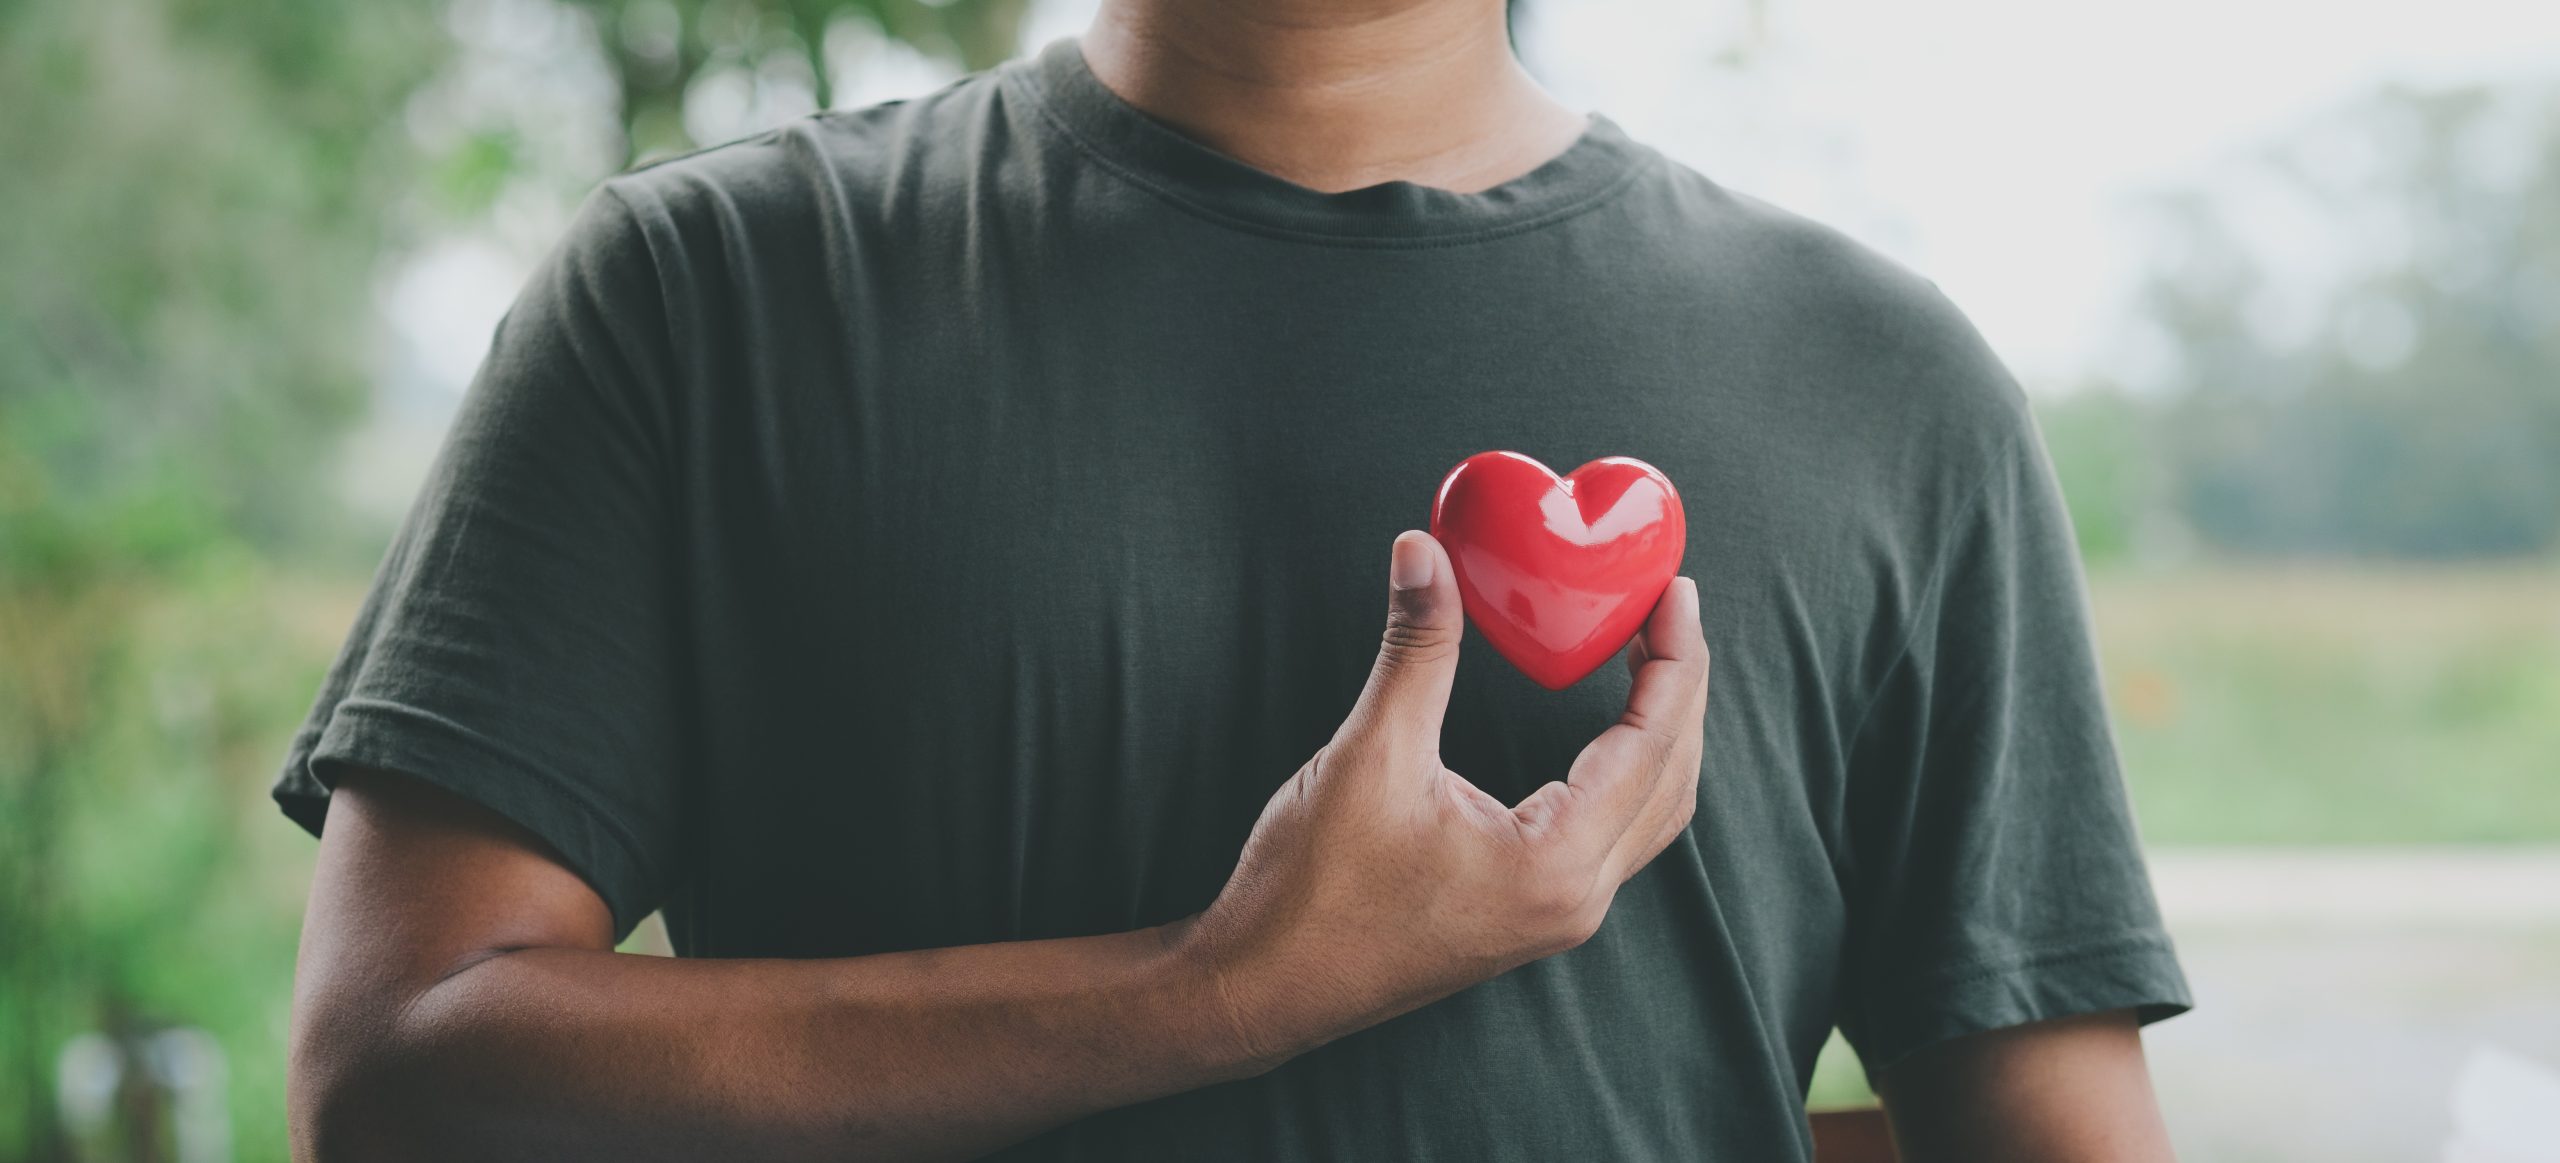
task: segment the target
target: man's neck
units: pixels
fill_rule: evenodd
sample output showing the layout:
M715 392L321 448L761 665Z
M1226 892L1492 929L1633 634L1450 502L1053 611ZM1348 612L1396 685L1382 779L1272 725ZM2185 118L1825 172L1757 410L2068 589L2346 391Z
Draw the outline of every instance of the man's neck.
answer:
M1501 0L1107 0L1080 44L1097 79L1135 108L1230 157L1303 186L1334 193L1396 179L1461 192L1481 190L1524 174L1568 148L1587 127L1587 119L1552 99L1523 70L1509 48Z

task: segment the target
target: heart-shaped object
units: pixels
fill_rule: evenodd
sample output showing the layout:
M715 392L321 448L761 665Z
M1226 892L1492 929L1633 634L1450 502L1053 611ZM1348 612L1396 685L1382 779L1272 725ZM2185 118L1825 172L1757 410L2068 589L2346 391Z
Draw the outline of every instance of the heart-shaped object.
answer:
M1491 451L1471 456L1447 473L1434 501L1429 531L1449 552L1466 614L1497 651L1538 684L1553 691L1572 685L1612 658L1641 627L1682 562L1687 538L1684 509L1671 480L1649 464L1629 457L1606 457L1586 464L1560 478L1541 462L1516 452Z

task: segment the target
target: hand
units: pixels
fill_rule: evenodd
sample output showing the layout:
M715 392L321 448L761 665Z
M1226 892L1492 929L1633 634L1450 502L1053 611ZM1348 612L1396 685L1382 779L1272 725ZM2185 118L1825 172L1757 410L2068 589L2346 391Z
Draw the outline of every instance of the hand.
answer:
M1380 653L1357 704L1332 738L1270 799L1220 896L1176 937L1188 957L1207 971L1245 1060L1264 1067L1526 963L1577 946L1597 931L1618 887L1685 830L1695 809L1710 666L1692 580L1675 577L1628 651L1633 683L1625 713L1581 752L1567 774L1509 808L1440 763L1439 739L1463 632L1461 602L1446 550L1425 533L1408 531L1394 542L1389 616Z

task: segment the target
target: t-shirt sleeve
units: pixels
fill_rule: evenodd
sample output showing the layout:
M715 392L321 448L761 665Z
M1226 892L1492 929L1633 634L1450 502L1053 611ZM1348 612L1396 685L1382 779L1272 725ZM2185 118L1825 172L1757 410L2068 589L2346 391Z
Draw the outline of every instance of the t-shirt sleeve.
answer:
M1868 1070L1882 1070L1921 1046L1960 1035L2076 1014L2131 1008L2145 1024L2185 1011L2192 1002L2154 899L2105 711L2084 586L2070 524L2045 451L2022 402L2007 415L2009 429L1942 542L1937 568L1906 623L1905 645L1864 714L1850 749L1851 927L1837 1021Z
M459 793L531 830L602 896L623 935L656 906L675 873L674 827L685 773L680 614L669 459L667 313L647 238L628 204L608 186L593 192L502 319L419 496L404 519L272 790L284 812L316 835L324 825L332 787L353 767L391 769Z

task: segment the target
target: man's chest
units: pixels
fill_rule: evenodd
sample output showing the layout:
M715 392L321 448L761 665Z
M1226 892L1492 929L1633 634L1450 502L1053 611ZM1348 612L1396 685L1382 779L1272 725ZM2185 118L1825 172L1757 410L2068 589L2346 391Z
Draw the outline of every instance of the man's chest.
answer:
M1824 564L1749 538L1770 528L1763 515L1727 512L1733 449L1782 434L1744 432L1722 402L1753 395L1743 370L1696 358L1690 340L1630 344L1586 319L1528 320L1452 291L1456 309L1399 307L1375 285L1323 298L1320 287L1209 280L1179 269L1125 275L1087 297L1011 292L838 315L855 340L806 343L815 321L779 328L763 354L731 353L704 395L702 457L686 555L699 617L709 803L701 846L740 901L779 886L836 921L814 929L794 920L781 952L843 952L1124 927L1180 916L1213 896L1264 799L1329 736L1359 687L1383 624L1386 547L1398 531L1424 526L1439 477L1469 453L1513 447L1563 468L1601 455L1635 455L1663 467L1692 497L1688 573L1701 579L1728 725L1708 745L1727 809L1711 828L1808 834L1804 716L1829 713L1810 637L1864 634L1865 626L1810 624L1781 600L1785 571ZM1542 691L1470 636L1443 739L1447 764L1508 801L1556 777L1621 708L1627 677L1613 664L1565 692Z

